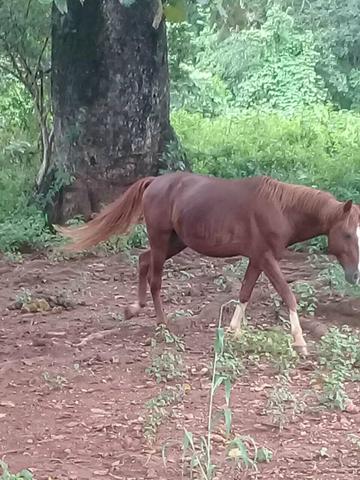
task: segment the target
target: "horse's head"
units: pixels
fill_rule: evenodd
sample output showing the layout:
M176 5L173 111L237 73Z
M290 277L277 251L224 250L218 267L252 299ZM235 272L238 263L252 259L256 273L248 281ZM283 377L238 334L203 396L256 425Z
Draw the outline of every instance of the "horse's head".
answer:
M329 232L328 236L329 254L334 255L342 266L344 270L346 280L352 284L360 284L360 208L349 200L343 204L341 212L337 217Z

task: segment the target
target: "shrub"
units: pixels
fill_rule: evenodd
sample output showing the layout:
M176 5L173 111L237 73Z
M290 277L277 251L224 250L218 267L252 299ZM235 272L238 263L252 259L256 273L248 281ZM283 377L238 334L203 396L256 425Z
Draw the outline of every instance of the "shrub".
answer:
M224 116L210 119L198 114L191 114L182 110L173 113L172 121L190 159L194 171L227 178L242 177L261 174L271 175L281 180L308 185L331 191L341 199L352 198L360 203L360 115L344 111L336 112L327 107L318 107L304 109L290 117L274 112L247 111L235 116Z

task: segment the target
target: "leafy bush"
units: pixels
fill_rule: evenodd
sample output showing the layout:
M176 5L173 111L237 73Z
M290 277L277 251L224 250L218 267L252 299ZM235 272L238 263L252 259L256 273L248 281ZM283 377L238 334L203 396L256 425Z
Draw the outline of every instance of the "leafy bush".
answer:
M31 198L33 190L38 160L37 150L30 135L18 129L12 131L0 130L0 247L0 251L6 251L27 250L31 248L39 248L44 246L53 238L46 226L46 220L44 215L36 206Z
M340 198L345 199L351 197L360 203L360 115L344 111L336 112L325 106L318 106L313 108L307 108L289 117L277 112L248 112L235 116L224 116L210 119L198 114L191 114L182 110L172 113L172 122L192 163L193 171L228 178L244 177L261 174L271 175L281 180L308 185L331 191Z
M1 225L0 232L0 251L6 252L29 251L46 247L55 241L55 236L51 234L47 227L44 215L34 206L28 207L23 210L19 209L9 215Z
M267 19L261 28L253 28L234 33L222 42L210 42L200 58L200 63L219 76L223 80L233 95L232 104L240 109L247 108L277 109L285 112L292 112L301 106L323 103L328 95L324 83L316 70L319 54L315 49L313 35L311 31L297 29L294 18L286 13L278 6L273 6L267 13Z

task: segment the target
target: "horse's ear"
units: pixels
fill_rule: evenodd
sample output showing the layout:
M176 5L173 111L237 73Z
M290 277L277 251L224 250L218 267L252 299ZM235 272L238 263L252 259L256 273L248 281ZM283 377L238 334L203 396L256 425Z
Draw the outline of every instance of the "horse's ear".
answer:
M350 211L352 207L353 203L353 201L351 200L349 200L345 202L343 206L343 210L344 214L348 214Z

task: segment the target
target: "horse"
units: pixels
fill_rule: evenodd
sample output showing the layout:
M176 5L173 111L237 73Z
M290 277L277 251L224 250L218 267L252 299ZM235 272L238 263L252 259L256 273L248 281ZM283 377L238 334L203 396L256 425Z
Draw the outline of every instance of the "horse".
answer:
M350 200L342 203L329 193L309 187L285 183L267 176L259 176L240 179L223 179L183 172L175 172L156 177L142 178L130 186L123 195L98 213L91 221L77 228L54 227L63 235L73 240L65 249L72 251L79 251L93 246L107 239L114 234L126 234L132 226L145 220L150 248L139 255L138 266L138 300L125 308L126 319L137 316L146 303L147 287L149 283L158 324L167 324L163 309L160 295L163 267L166 260L178 254L187 247L203 255L213 257L247 256L249 261L239 294L239 302L230 323L230 330L239 331L254 287L261 273L264 272L282 299L289 312L293 346L300 355L307 356L307 347L297 313L297 302L279 266L279 262L289 246L321 235L328 236L328 253L334 255L342 266L348 283L358 284L360 280L360 209Z

